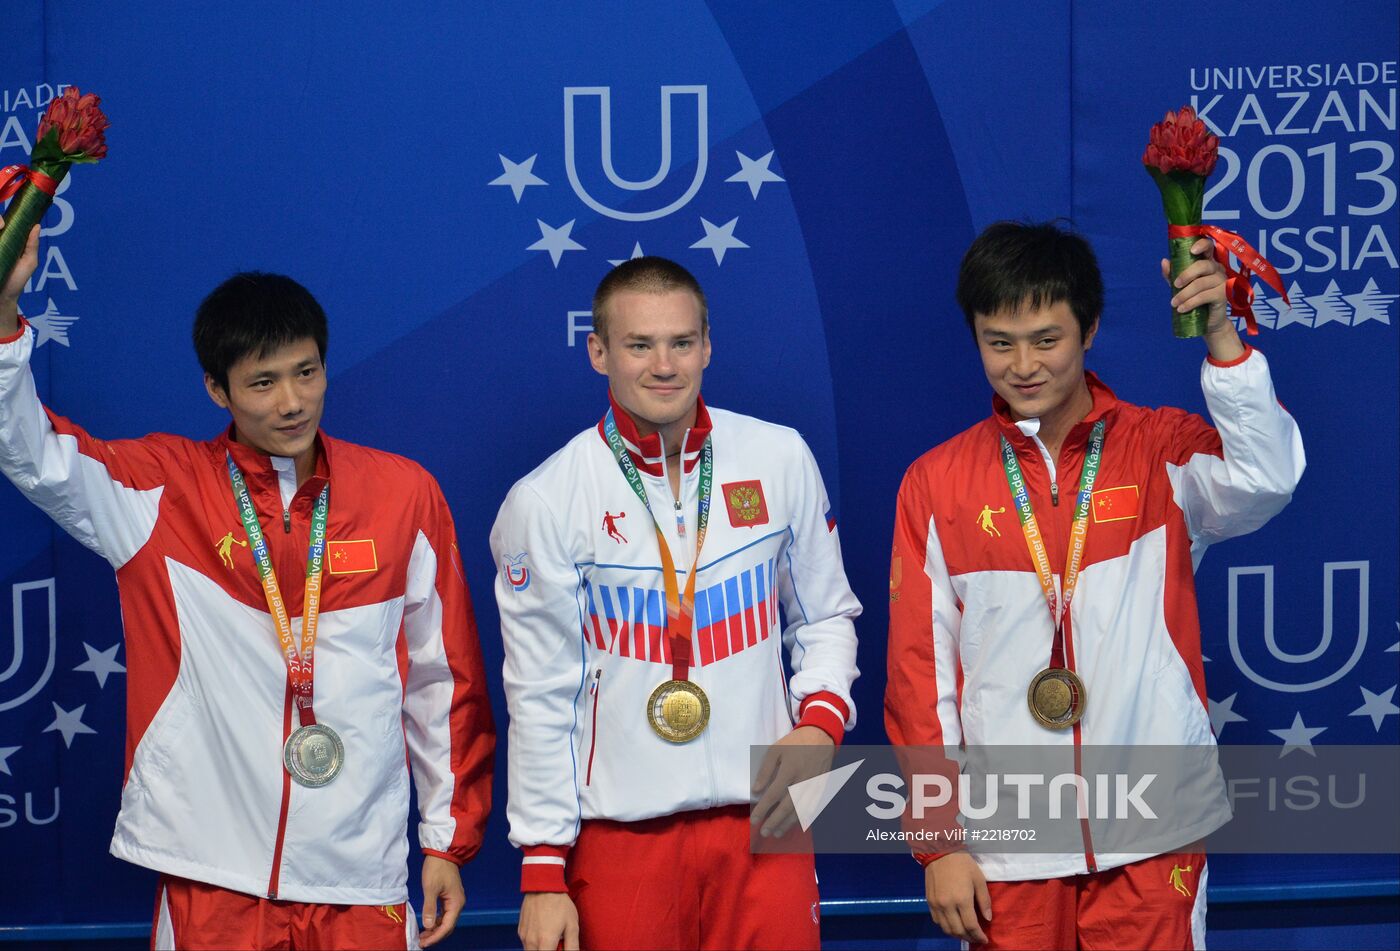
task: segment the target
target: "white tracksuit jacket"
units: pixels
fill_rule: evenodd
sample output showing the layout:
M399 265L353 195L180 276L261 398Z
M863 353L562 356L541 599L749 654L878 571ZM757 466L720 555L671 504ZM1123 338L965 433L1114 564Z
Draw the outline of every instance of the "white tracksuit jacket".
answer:
M511 841L524 848L523 885L526 891L563 890L563 860L584 819L634 820L749 801L749 745L774 743L800 723L818 726L837 739L855 722L849 689L857 674L854 619L861 609L845 578L836 527L818 468L806 444L794 430L703 405L695 425L684 437L681 509L676 510L659 435L641 439L626 412L614 404L618 428L633 457L674 558L682 590L694 555L699 489L698 455L707 434L713 438L714 480L709 528L698 570L690 677L711 699L712 719L701 737L679 746L659 738L647 723L646 703L655 686L671 678L661 563L653 522L623 476L599 426L582 432L511 489L490 535L498 570L496 590L505 649L504 679L509 711L509 816ZM678 536L677 514L685 519L685 537Z
M321 435L317 472L299 488L281 477L275 460L223 436L203 442L162 434L132 440L102 441L41 406L28 365L34 338L26 325L0 342L0 469L26 497L116 569L127 663L126 771L111 853L154 870L242 892L301 902L380 905L406 900L410 762L417 785L422 849L461 864L479 849L490 804L494 732L477 637L450 512L433 477L407 459ZM345 768L332 784L312 789L293 784L282 763L282 746L294 722L287 669L229 483L227 454L242 468L299 639L312 503L323 485L330 484L326 563L315 663L315 713L345 742Z
M1302 474L1306 459L1296 423L1277 400L1264 355L1252 349L1231 364L1206 359L1201 382L1214 425L1176 408L1150 409L1122 402L1092 374L1086 374L1094 408L1068 433L1058 459L1049 461L1035 421L1013 422L1002 399L994 399L994 415L926 453L909 467L898 497L892 566L886 726L893 743L937 747L1031 746L1072 752L1081 747L1214 747L1208 712L1193 572L1207 545L1257 529L1285 506ZM1106 423L1105 447L1092 498L1082 571L1066 628L1066 664L1083 678L1088 698L1083 719L1071 729L1052 731L1035 722L1027 706L1027 685L1048 662L1055 629L1020 527L1000 454L999 440L1004 435L1016 452L1057 579L1066 561L1069 533L1090 429L1098 419ZM1136 853L1098 851L1087 834L1081 852L1029 854L991 853L976 856L988 880L1044 879L1107 869L1149 856ZM1231 816L1222 781L1203 784L1192 812L1194 827L1175 827L1180 846L1207 835Z

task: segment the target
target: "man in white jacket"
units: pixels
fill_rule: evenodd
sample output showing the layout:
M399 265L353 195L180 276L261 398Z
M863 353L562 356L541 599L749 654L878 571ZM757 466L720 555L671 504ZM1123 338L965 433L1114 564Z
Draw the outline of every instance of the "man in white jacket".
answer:
M1257 529L1287 505L1306 462L1298 426L1276 398L1266 357L1242 342L1226 311L1227 275L1204 237L1191 248L1200 259L1174 280L1172 304L1182 312L1210 306L1201 384L1214 425L1181 409L1140 407L1120 399L1084 365L1104 308L1103 278L1087 241L1054 225L999 222L986 228L963 257L957 294L994 396L991 416L924 454L910 466L898 495L892 565L886 725L892 743L911 747L1058 750L1077 772L1084 750L1189 750L1213 748L1193 572L1207 546ZM1197 842L1230 818L1224 785L1206 775L1192 801L1191 822L1164 821L1162 833L1135 841L1098 838L1086 821L1076 847L1029 853L948 850L920 855L931 916L949 936L988 948L1203 948L1208 871Z
M607 413L513 487L492 530L510 715L508 811L512 841L523 849L521 935L525 948L649 948L818 947L817 886L810 855L751 854L750 796L759 795L751 826L758 835L782 834L792 822L781 760L750 783L750 745L833 746L855 721L849 689L857 674L854 618L861 609L845 578L835 524L819 471L805 441L791 429L706 406L699 393L711 352L704 294L692 275L668 259L644 257L622 263L603 280L595 294L589 350L592 367L610 381Z
M451 933L465 900L459 867L479 851L489 810L494 730L473 616L450 511L434 478L410 460L332 437L319 427L326 394L327 315L306 289L285 276L246 271L220 284L198 308L193 335L210 397L231 415L228 429L204 442L164 433L124 440L101 440L41 404L29 364L36 342L16 303L38 263L37 225L14 272L0 284L0 472L70 535L113 565L120 594L128 673L126 763L111 854L160 873L151 948L428 947ZM406 821L411 771L418 795L425 928L420 937L408 906Z

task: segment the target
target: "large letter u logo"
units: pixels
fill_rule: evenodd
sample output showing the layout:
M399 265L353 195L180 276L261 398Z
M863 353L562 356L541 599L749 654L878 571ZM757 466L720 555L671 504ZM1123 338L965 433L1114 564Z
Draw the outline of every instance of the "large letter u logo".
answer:
M54 579L13 585L13 648L9 662L0 672L0 712L22 705L43 688L53 674L56 651L56 611ZM28 624L35 632L26 632L25 615L25 592L37 590L47 591L47 626ZM25 641L41 641L45 633L47 638L46 657L42 662L32 656L26 664ZM18 679L18 684L11 687L9 681Z
M702 85L662 85L661 90L661 144L659 169L650 178L639 181L623 179L614 168L610 87L564 87L566 171L573 190L588 207L607 217L625 221L646 221L662 218L684 207L697 193L706 175L708 152L707 87ZM576 155L575 106L579 97L597 97L599 102L600 157L603 174L612 185L626 192L650 191L665 182L670 173L673 155L672 132L672 109L675 96L694 95L696 112L696 166L693 178L680 197L657 209L645 211L623 211L606 205L591 194L580 179Z
M1337 681L1353 669L1360 659L1365 647L1368 631L1369 585L1369 561L1324 562L1323 622L1321 635L1314 649L1301 653L1285 650L1278 642L1274 628L1274 565L1231 567L1229 571L1228 637L1231 653L1239 669L1254 683L1279 692L1298 693L1319 689ZM1263 578L1262 630L1265 647L1276 661L1294 665L1308 664L1322 657L1333 643L1334 579L1339 572L1353 572L1357 574L1358 593L1357 636L1350 657L1330 674L1306 682L1290 683L1273 680L1257 672L1245 659L1240 641L1239 622L1239 578L1257 574Z

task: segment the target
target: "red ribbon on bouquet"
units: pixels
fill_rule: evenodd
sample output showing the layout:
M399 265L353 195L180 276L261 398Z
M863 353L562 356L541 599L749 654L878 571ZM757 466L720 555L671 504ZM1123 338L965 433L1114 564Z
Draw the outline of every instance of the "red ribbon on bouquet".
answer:
M1204 236L1211 238L1214 244L1214 257L1224 268L1227 274L1226 295L1232 316L1244 317L1248 335L1258 335L1258 327L1252 307L1255 294L1252 278L1255 274L1292 306L1278 270L1254 248L1239 235L1216 226L1200 224L1196 225L1168 225L1169 238L1186 238ZM1233 253L1241 264L1238 271L1231 266L1229 259Z
M43 173L23 165L12 165L0 169L0 202L7 201L28 181L50 197L54 196L59 185L59 181Z

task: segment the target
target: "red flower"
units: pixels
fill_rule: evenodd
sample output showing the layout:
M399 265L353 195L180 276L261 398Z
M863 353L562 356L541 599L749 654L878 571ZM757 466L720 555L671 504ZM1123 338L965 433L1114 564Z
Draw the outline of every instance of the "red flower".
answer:
M1208 133L1204 122L1197 118L1191 106L1183 106L1178 113L1168 112L1162 122L1156 124L1151 128L1149 142L1143 156L1143 164L1166 174L1175 171L1185 171L1205 178L1213 172L1218 156L1218 137Z
M99 106L100 98L94 94L82 95L76 87L69 86L62 95L51 102L38 128L38 140L42 140L51 129L57 129L60 149L66 156L82 155L91 159L99 159L106 156L105 130L109 123Z

